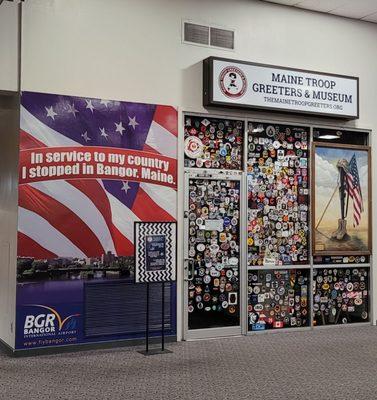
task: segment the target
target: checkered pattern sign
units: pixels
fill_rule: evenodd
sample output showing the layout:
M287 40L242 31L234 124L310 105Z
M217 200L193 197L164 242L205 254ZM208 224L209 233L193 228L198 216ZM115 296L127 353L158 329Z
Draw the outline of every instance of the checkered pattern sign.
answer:
M176 280L176 222L135 222L135 282L139 283L168 282Z

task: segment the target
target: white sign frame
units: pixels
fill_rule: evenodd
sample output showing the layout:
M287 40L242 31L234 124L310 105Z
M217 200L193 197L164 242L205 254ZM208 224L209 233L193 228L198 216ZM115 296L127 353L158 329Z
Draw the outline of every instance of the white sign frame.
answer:
M177 252L176 239L177 233L176 222L150 222L138 221L134 223L134 245L135 249L134 253L135 261L135 283L150 283L171 282L176 281L176 250ZM154 236L165 236L165 251L166 263L162 269L148 270L147 265L146 242L146 238Z
M359 118L359 78L357 77L268 65L215 57L209 57L203 61L203 102L204 108L208 106L277 111L288 113L324 116L349 120Z

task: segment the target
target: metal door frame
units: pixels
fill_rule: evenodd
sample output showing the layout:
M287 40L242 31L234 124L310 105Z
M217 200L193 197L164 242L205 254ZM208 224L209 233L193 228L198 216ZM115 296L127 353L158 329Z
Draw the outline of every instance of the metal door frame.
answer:
M199 169L192 169L186 168L184 176L184 256L184 277L183 293L184 297L183 306L183 340L191 340L240 335L245 333L246 309L246 282L247 276L243 267L244 260L245 238L245 227L244 202L245 204L244 196L245 184L244 173L240 171L226 171ZM188 220L189 198L188 193L189 179L208 179L234 181L240 181L240 203L239 244L240 248L239 267L239 305L240 309L239 318L240 324L236 326L210 328L190 330L188 326L188 277L188 236Z

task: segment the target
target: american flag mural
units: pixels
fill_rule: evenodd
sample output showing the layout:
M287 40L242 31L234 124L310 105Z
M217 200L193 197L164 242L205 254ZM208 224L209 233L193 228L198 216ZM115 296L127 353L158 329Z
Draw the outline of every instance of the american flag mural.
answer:
M359 174L356 159L356 155L354 154L349 162L348 167L346 171L347 189L348 194L352 198L353 202L353 226L355 227L359 225L361 220L361 213L364 211L363 208L362 194L360 184Z
M20 163L18 241L18 256L45 259L60 257L97 257L110 251L116 255L133 255L134 221L176 221L177 185L176 169L177 159L177 110L170 106L154 105L27 92L23 92L21 103ZM81 174L69 176L51 176L31 174L25 179L25 172L37 153L44 154L46 162L48 154L58 149L62 157L61 162L65 165L82 150L94 156L97 150L107 155L120 149L127 151L126 156L131 160L139 160L163 172L169 169L172 179L167 182L158 177L154 179L141 175L129 178L114 175L102 176L95 172L92 177Z

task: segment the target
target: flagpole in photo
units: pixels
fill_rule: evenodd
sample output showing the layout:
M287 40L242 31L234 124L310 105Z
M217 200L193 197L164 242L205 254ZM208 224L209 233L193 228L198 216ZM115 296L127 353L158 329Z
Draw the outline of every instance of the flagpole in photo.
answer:
M334 196L337 190L338 190L339 184L337 184L331 196L331 197L328 202L319 220L315 227L315 230L319 230L317 229L320 224L321 223L324 216Z
M331 239L342 240L346 237L347 233L347 220L346 220L348 209L348 200L349 198L348 183L346 178L348 169L348 161L345 159L339 159L337 163L337 167L339 174L339 189L340 211L340 217L338 220L338 229L331 234ZM347 196L347 200L345 201L346 196Z

